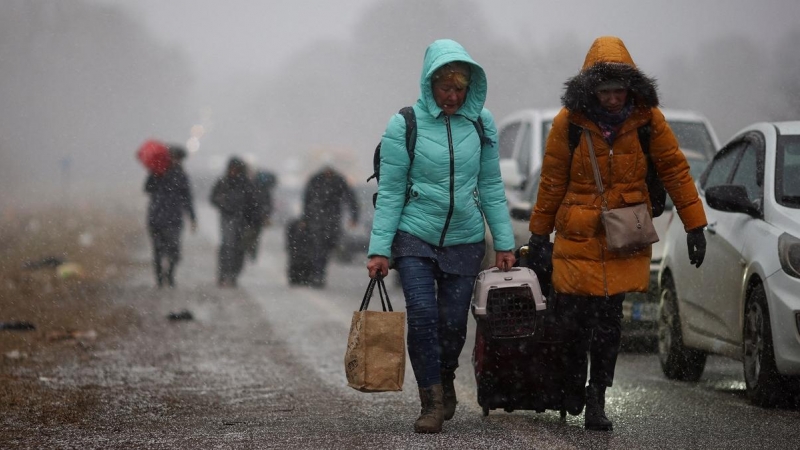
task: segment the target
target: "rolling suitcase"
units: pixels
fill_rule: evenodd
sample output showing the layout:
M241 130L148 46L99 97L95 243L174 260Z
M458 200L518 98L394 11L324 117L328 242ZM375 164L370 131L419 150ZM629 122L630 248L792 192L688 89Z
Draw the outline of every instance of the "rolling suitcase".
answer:
M312 259L313 254L306 230L306 224L298 218L290 221L287 225L286 232L287 267L287 276L290 285L308 285L312 283L313 263Z
M476 279L472 303L472 311L477 323L476 339L472 357L477 386L478 402L486 416L491 410L501 408L508 412L516 410L533 410L540 413L549 410L559 411L562 418L566 416L565 393L582 391L585 377L568 377L567 358L576 341L563 333L554 306L543 297L536 274L533 270L523 267L514 267L508 272L492 269L481 272Z

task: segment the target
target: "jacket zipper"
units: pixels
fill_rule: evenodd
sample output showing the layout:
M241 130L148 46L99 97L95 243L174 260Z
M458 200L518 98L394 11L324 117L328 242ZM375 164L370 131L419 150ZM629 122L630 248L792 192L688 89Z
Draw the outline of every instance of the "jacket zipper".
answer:
M454 211L454 173L455 169L454 154L451 125L450 124L449 116L445 116L445 123L447 131L449 155L450 161L450 169L449 176L450 180L449 185L449 208L447 216L441 235L439 246L442 247L444 246L446 234Z
M609 181L613 181L614 172L613 159L614 155L613 144L609 149ZM611 185L609 185L610 189Z

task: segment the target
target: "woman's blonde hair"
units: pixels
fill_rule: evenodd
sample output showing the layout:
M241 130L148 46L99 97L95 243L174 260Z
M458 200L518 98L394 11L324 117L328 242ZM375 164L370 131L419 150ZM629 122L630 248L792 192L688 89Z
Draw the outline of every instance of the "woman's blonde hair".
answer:
M458 61L454 61L446 64L437 69L432 76L432 85L440 81L450 81L454 83L457 88L464 88L469 84L471 72L470 64Z

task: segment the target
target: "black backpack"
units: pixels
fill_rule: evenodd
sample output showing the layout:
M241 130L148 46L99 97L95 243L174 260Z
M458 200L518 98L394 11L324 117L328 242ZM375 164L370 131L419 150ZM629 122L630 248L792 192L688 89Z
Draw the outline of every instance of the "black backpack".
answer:
M416 117L413 107L410 106L401 108L399 112L405 120L406 129L405 133L406 149L408 153L410 164L413 164L415 153L415 149L417 133ZM373 158L373 174L365 181L369 182L374 177L379 184L380 181L380 155L381 143L379 142L374 151ZM473 122L481 142L482 146L492 142L485 136L484 124L480 115L477 121ZM373 206L375 206L377 201L377 192L373 194Z
M649 152L650 148L651 126L649 122L637 129L638 138L642 149L647 158L647 168L646 183L648 190L653 212L653 217L657 217L661 215L665 209L667 193L663 184L657 174L656 169ZM571 159L575 149L579 145L582 129L577 125L570 122L568 132L570 155L570 168L571 166Z

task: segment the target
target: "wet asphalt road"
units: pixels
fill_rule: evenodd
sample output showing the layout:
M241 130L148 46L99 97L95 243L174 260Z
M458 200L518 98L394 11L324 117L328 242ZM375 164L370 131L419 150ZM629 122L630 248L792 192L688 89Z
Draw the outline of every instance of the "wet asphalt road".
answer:
M749 405L745 395L740 363L712 357L700 383L680 383L664 379L655 354L620 354L615 386L608 391L607 410L616 430L610 433L584 431L582 415L561 420L557 412L493 411L485 418L476 400L475 382L470 360L474 334L474 319L455 379L459 403L455 418L446 423L440 435L416 435L412 429L419 408L414 378L408 363L404 392L373 394L360 393L347 387L342 364L352 311L357 308L368 280L363 264L332 264L326 289L290 288L286 281L282 229L273 226L264 234L259 261L247 266L237 289L220 290L214 286L216 217L212 210L200 207L201 230L184 238L185 257L177 277L178 289L165 291L153 290L150 272L144 268L125 285L119 300L138 304L143 313L137 335L123 336L95 352L89 363L61 368L43 378L63 389L88 389L96 394L98 414L76 425L63 425L33 430L33 438L14 441L20 447L257 448L790 448L800 448L800 409L763 409ZM196 320L174 323L164 320L167 313L185 308L192 312ZM396 309L403 310L402 294L393 283L387 283ZM141 258L148 261L148 248L143 244Z

